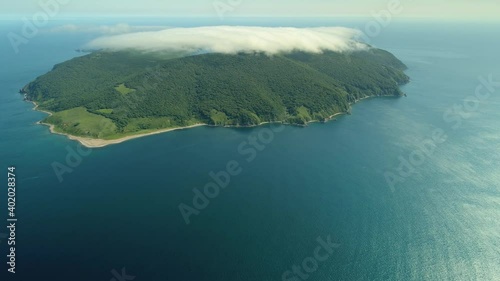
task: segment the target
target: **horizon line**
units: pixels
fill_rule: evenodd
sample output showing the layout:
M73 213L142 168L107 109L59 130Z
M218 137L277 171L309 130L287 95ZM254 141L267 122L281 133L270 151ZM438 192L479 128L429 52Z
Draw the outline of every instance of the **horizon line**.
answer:
M53 17L53 19L69 17L80 17L97 18L108 17L137 17L160 18L164 17L181 18L220 18L216 15L210 14L204 15L182 14L183 15L175 14L167 14L163 15L157 14L103 14L100 13L96 14L74 14L68 13L60 16ZM247 15L229 16L225 18L325 18L348 17L374 17L370 14L348 14L316 15L266 15L251 14ZM429 18L452 19L480 19L475 17L459 17L451 16L445 17L441 16L419 15L394 15L394 18ZM15 17L20 17L33 16L33 14L23 14L1 13L0 11L0 20L4 17L10 18ZM500 17L485 17L484 19L493 19L500 20Z

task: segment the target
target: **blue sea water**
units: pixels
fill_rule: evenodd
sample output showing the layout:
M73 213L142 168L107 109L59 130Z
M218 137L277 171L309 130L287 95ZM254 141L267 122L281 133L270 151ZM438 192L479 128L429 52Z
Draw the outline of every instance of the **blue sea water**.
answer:
M23 101L17 90L58 63L82 54L73 51L97 35L92 33L59 33L42 30L15 54L5 36L0 42L2 67L0 73L0 182L1 186L0 233L6 233L7 166L16 165L17 186L16 275L7 274L7 241L0 236L0 265L2 280L111 280L124 271L135 280L167 281L242 280L282 280L283 274L313 255L320 238L338 244L324 261L318 262L317 267L292 280L333 280L500 280L500 87L493 88L489 96L477 102L473 98L482 78L500 81L499 25L466 23L427 23L396 21L371 40L371 44L392 52L407 65L411 82L403 88L407 98L376 98L363 101L353 107L353 114L325 124L312 124L306 128L286 127L273 135L273 139L249 163L238 150L240 145L272 126L244 129L212 128L203 127L147 137L108 147L83 151L80 161L68 157L71 151L78 151L78 144L62 136L50 134L47 127L35 124L47 115L32 110L33 105ZM181 202L192 206L193 188L201 189L213 180L208 173L222 171L230 161L238 161L243 173L231 178L230 184L186 225L178 207ZM336 25L363 27L363 21L241 19L228 22L234 24L315 26ZM155 25L184 26L214 24L218 21L156 20ZM446 135L427 155L419 152L437 130ZM55 162L75 166L60 182L53 169ZM20 22L0 22L0 35L21 30ZM413 163L413 173L403 178L400 173L401 158ZM391 187L386 178L389 173L398 176L399 181ZM452 111L465 105L463 112Z

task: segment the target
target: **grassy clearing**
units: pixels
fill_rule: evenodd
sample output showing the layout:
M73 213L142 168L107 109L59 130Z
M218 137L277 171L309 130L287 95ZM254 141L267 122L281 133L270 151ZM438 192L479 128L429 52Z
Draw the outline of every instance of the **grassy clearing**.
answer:
M168 117L162 117L158 118L132 118L122 132L117 133L108 136L104 139L111 140L131 136L151 133L156 132L160 130L171 129L189 126L202 123L201 121L193 119L188 121L184 124L181 125L177 124Z
M102 139L115 134L117 129L116 125L109 119L102 116L90 113L83 107L80 107L55 113L47 118L44 122L54 125L56 132L66 133L72 135L93 138L100 138Z
M220 112L214 109L214 110L211 111L211 113L210 117L214 125L224 125L228 124L228 119L227 115L223 112Z
M115 89L122 94L125 95L135 92L137 90L129 88L125 86L125 84L121 83L123 84L118 85Z
M297 117L307 122L312 120L311 115L310 117L309 109L303 106L302 106L298 108L297 109Z
M198 120L191 120L182 125L178 125L169 118L165 117L157 118L132 118L122 132L118 130L116 125L111 120L100 115L89 113L84 106L72 109L55 113L44 120L44 122L55 126L55 131L76 136L109 140L117 139L129 136L154 132L160 130L188 126L200 123Z

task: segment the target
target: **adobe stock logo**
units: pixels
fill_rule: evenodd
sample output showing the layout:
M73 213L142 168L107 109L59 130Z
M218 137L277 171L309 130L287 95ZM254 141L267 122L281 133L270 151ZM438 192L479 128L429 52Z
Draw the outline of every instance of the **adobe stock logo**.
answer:
M77 144L76 149L68 145L66 148L67 153L65 159L65 164L56 161L51 164L52 167L60 183L62 183L64 179L64 174L71 173L79 166L80 166L83 161L84 157L88 156L92 153L92 149L84 148L81 144Z
M432 158L437 148L443 144L448 140L450 132L460 129L466 121L473 117L474 113L478 113L481 106L486 106L485 101L500 88L500 81L494 79L493 74L486 76L479 76L477 85L473 94L466 97L460 102L453 105L444 112L442 116L444 123L448 124L451 128L438 128L434 129L431 136L420 142L414 150L406 156L401 155L398 157L399 163L397 167L384 172L384 177L388 186L392 192L396 192L396 186L405 182L411 176L418 173L418 169Z
M125 267L121 269L121 273L114 269L111 272L114 277L109 281L130 281L134 280L136 276L129 275L126 273L126 269Z
M55 17L60 11L61 5L67 5L71 0L42 0L38 2L40 9L42 10L32 15L31 20L24 16L22 19L23 23L23 27L19 33L10 32L6 35L15 53L18 54L19 52L19 47L24 44L28 44L30 39L34 38L38 33L39 29L47 25L50 19Z
M212 171L209 174L211 181L206 184L203 188L195 188L192 190L194 195L191 200L192 205L183 203L179 204L179 209L183 219L188 226L191 222L191 216L195 215L196 216L200 215L201 211L207 208L211 202L211 200L215 200L220 194L224 190L229 187L232 180L243 172L245 163L250 164L257 158L258 154L266 149L274 140L276 135L285 129L285 125L281 124L279 125L273 124L268 128L262 128L256 133L249 136L246 141L241 142L238 147L237 150L240 156L244 157L243 161L230 160L226 163L225 168L217 172Z
M218 0L214 2L213 1L213 6L220 20L224 20L226 13L231 12L232 12L239 6L243 3L243 0L226 0L220 1L222 0Z
M331 235L328 235L325 240L321 237L317 237L316 242L317 240L318 246L314 250L312 256L304 258L300 265L293 265L291 270L285 271L282 275L282 281L295 281L306 280L310 278L313 273L317 271L321 263L326 262L334 252L334 249L339 248L340 244L331 242Z

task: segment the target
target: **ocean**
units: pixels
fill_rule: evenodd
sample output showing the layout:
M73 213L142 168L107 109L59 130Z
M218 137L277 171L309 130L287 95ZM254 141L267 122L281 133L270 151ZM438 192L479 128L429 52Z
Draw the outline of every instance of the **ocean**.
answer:
M1 280L87 280L208 281L267 280L500 280L500 92L499 26L492 24L447 22L430 23L396 20L369 41L372 45L392 52L407 65L411 82L402 88L408 97L367 99L353 106L352 115L341 116L335 121L311 124L307 127L267 125L246 129L201 127L146 137L103 148L85 149L63 136L51 134L47 127L35 124L47 115L33 110L33 105L22 100L19 89L60 62L82 54L74 51L99 34L91 32L57 32L44 29L14 52L5 34L21 31L21 22L0 21L0 55L3 66L0 70L0 184L4 187L0 193L0 241ZM16 274L7 273L7 169L16 166ZM363 20L300 19L228 19L223 24L282 26L325 26L338 25L363 28ZM212 197L195 203L202 207L186 221L179 209L180 204L193 207L194 189L198 190L215 181L211 174L220 175L237 164L238 168L225 187ZM198 19L136 20L131 23L172 26L221 25L219 20ZM249 137L266 140L259 148L249 149ZM59 178L53 167L62 165L68 169ZM127 20L112 19L98 24L116 24ZM53 21L53 27L67 22Z

